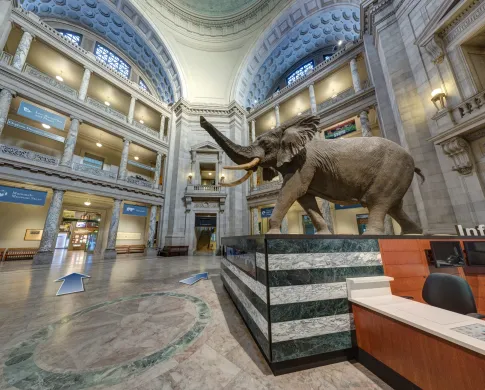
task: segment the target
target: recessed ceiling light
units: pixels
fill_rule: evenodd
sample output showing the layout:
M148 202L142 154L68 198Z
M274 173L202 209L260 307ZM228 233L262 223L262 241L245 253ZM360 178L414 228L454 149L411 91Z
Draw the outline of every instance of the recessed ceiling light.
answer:
M107 106L110 106L110 102L106 101L103 103Z
M138 161L140 159L138 158L140 157L136 156L133 158Z
M139 123L144 124L144 121L142 120L140 120Z
M302 112L298 112L297 116L298 114L298 116L302 115Z
M89 206L91 205L91 203L88 199L88 201L86 201L85 200L84 205Z
M50 125L42 123L42 127L44 127L45 129L49 129L52 127Z
M56 79L61 82L63 82L64 81L62 77L60 75L56 75Z
M102 144L99 142L97 142L96 145L98 147L102 147Z
M332 95L332 99L335 99L337 96L337 94L333 94L335 95Z
M341 40L339 40L338 43L338 45L342 45L343 41Z
M254 103L257 103L259 101L256 99L255 98Z
M207 174L210 176L213 174L210 172Z

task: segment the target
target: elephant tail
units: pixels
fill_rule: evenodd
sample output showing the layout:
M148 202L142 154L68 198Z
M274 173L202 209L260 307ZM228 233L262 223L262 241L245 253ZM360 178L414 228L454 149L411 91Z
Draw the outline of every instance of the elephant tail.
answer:
M418 168L416 167L414 170L414 171L421 179L422 180L421 183L422 185L425 181L425 177L422 173L422 171Z

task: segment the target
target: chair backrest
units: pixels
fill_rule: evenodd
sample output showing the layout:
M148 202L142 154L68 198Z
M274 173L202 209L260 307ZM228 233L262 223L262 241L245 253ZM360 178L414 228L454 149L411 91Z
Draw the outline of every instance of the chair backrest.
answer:
M470 287L466 280L458 276L439 273L433 273L428 276L423 287L422 294L424 301L433 306L458 313L463 314L468 314L477 312L474 296Z

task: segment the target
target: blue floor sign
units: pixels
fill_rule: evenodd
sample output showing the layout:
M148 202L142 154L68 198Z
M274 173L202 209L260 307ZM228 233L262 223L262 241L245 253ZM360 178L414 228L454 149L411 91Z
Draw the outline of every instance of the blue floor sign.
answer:
M68 294L79 292L84 292L84 288L83 279L86 278L90 278L90 276L78 273L71 273L56 280L56 282L61 281L63 282L56 295L58 296Z
M203 279L207 280L208 278L208 273L206 272L204 273L202 273L196 274L188 278L181 280L180 283L189 284L187 285L192 285L199 281L199 280Z

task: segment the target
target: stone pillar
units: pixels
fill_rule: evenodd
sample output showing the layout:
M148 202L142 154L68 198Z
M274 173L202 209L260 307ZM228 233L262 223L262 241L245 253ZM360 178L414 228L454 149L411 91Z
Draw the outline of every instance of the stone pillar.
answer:
M120 217L121 206L122 200L120 199L115 199L114 201L111 220L110 222L108 234L107 246L104 252L104 259L116 259L116 243L119 223Z
M276 105L275 108L276 127L279 127L281 123L280 120L280 116L279 105Z
M12 2L8 1L0 1L0 52L3 50L8 39L10 33L12 29L11 15L12 11Z
M6 123L11 103L15 93L10 90L6 89L2 89L0 93L0 137L2 133Z
M362 91L361 83L360 78L357 67L357 62L356 58L353 58L350 62L350 67L353 84L354 89L355 93Z
M158 189L159 187L160 176L161 172L162 155L159 151L157 154L157 155L155 171L153 187L154 189Z
M29 32L24 30L23 34L13 59L12 66L20 71L22 71L24 65L26 61L30 48L33 39L33 35Z
M371 127L370 124L368 116L368 110L365 110L360 113L360 117L362 134L363 137L372 137Z
M155 246L155 237L156 223L157 211L157 207L156 205L152 205L150 211L149 227L145 252L145 254L150 255L156 255L157 250Z
M250 144L254 142L256 138L255 131L256 124L256 120L252 120L251 123L251 129L250 127L251 135L251 140ZM257 186L257 172L255 171L252 176L251 179L251 183L250 183L253 188Z
M310 99L311 111L312 115L315 115L317 112L317 107L315 94L314 89L314 85L312 84L310 84L308 88Z
M67 137L66 137L63 154L61 158L60 165L68 167L72 166L72 161L75 147L77 140L79 127L82 122L81 120L73 117L71 117L71 122Z
M50 205L48 210L38 251L34 257L33 264L37 265L42 264L48 264L52 263L59 226L59 221L62 211L63 197L66 190L54 189Z
M322 209L322 213L329 230L332 234L335 234L333 222L333 219L330 206L330 202L324 199L323 198Z
M118 175L118 179L122 180L126 180L127 176L127 167L129 148L130 144L130 140L129 140L125 138L124 141L121 159Z
M136 98L132 96L131 98L128 115L128 123L132 124L133 122L135 107L136 102Z
M252 234L255 235L259 235L260 233L259 227L258 212L258 208L254 208L251 210L252 220L252 226L253 226L252 230Z
M161 118L160 125L159 135L160 139L163 139L165 131L165 118L164 114L161 114Z
M91 75L92 71L90 70L91 69L85 68L80 88L78 94L78 99L84 101L86 98L90 80Z
M281 226L281 233L284 234L288 234L288 220L286 214L282 221Z

